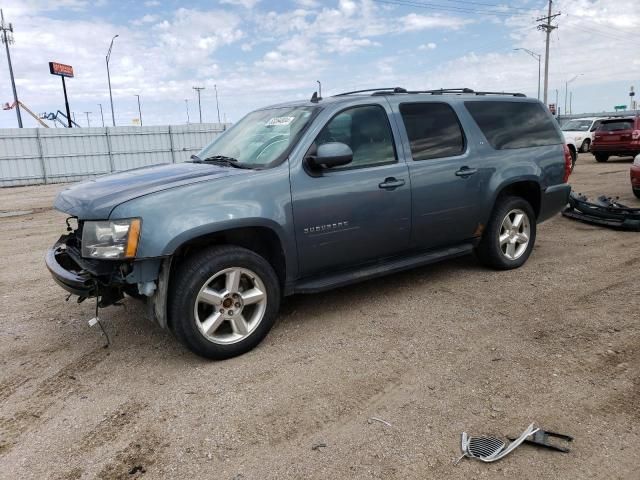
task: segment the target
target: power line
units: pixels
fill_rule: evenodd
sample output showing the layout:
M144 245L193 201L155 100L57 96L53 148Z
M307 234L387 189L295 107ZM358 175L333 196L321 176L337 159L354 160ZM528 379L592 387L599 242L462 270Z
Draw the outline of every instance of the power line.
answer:
M399 6L418 8L441 11L456 13L467 13L475 15L502 16L500 17L528 16L530 15L510 13L502 11L496 11L482 10L450 6L445 5L420 2L413 0L373 0L374 2Z
M529 9L522 7L513 7L505 5L495 4L491 4L479 2L470 1L456 0L441 0L446 1L452 3L467 4L472 5L485 6L497 8L510 10L514 10L529 11Z

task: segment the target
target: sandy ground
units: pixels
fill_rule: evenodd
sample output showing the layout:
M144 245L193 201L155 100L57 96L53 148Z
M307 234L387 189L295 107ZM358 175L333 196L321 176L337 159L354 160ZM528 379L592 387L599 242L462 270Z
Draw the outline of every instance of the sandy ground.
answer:
M0 219L0 452L0 479L86 478L327 479L357 478L436 479L448 478L601 479L638 478L640 431L640 307L637 281L640 262L640 234L612 231L577 223L559 216L539 226L537 247L527 264L517 271L495 272L482 268L471 256L318 295L293 297L285 301L280 321L260 347L239 358L217 363L196 358L171 336L143 318L142 306L132 299L101 313L114 343L106 349L100 331L87 325L94 304L66 302L64 292L51 281L43 263L43 253L64 230L63 215L47 208L61 185L0 190L0 210L30 210L34 213ZM451 463L459 454L460 433L509 435L519 434L531 422L576 437L569 455L523 446L502 461L490 465L466 459L456 467ZM578 192L618 195L631 206L640 204L631 194L627 159L600 165L584 153L571 180ZM370 418L384 419L391 427Z

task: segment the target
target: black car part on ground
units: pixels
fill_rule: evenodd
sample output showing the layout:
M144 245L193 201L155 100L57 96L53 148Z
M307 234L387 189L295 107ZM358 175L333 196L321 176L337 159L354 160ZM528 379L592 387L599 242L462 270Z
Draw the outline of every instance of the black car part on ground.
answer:
M588 197L584 195L571 192L568 205L562 212L563 216L591 224L603 226L619 230L636 231L640 231L640 208L632 208L620 203L616 199L602 195L593 203L588 201Z

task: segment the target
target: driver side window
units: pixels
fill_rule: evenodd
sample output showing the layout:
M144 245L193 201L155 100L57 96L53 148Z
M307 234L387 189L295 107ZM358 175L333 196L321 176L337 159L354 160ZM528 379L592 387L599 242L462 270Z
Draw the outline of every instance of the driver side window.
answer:
M357 168L393 163L397 162L393 138L386 111L380 106L370 105L351 108L339 113L328 122L319 134L314 143L316 147L325 143L336 142L344 143L350 147L353 153L353 161L346 166L333 168L330 170L341 170Z

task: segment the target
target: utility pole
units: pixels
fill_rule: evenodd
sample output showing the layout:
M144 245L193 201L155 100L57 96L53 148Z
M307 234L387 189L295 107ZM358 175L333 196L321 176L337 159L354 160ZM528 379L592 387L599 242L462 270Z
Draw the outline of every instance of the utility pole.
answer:
M98 104L100 108L100 111L102 123L102 127L104 128L105 126L103 112L102 105L100 104Z
M116 35L112 38L108 52L105 58L106 60L106 65L108 78L108 82L110 99L112 118L113 126L116 127L115 118L111 86L109 66L109 62L114 41L119 35Z
M12 23L5 24L3 12L0 8L0 30L2 33L2 41L5 45L9 70L13 92L15 107L19 128L23 128L20 109L14 77L9 48L9 44L14 43L13 34L13 27Z
M140 96L141 95L137 94L133 96L135 96L137 97L139 113L139 116L140 126L143 126L142 119L141 109L140 100Z
M90 122L90 120L89 115L93 112L84 112L86 116L88 128L90 128L91 127Z
M214 86L216 101L217 115L218 123L220 123L220 113L218 99L217 85L215 84L214 85Z
M197 91L198 98L199 116L199 123L202 123L201 101L201 91L205 89L205 87L198 87L194 86L193 89Z
M187 124L191 123L190 122L189 114L188 99L184 99L186 108L187 120Z
M549 63L550 35L552 31L559 27L551 25L551 21L555 18L560 15L560 13L554 14L551 13L553 0L549 0L548 5L548 16L536 19L537 22L545 22L547 23L542 23L537 26L538 29L544 31L546 34L545 65L544 82L544 90L543 101L545 105L548 105L548 85Z

